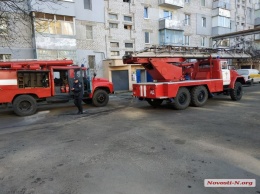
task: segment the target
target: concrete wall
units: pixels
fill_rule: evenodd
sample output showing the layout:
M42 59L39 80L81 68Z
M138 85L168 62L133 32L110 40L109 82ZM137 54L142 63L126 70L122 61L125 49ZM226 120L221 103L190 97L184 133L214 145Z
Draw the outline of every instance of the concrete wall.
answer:
M55 14L60 15L75 16L76 13L75 4L74 2L62 1L56 1L56 3L52 3L51 1L44 1L34 0L30 0L28 1L31 6L31 10L33 11L47 13Z
M102 0L92 0L92 10L84 9L84 1L82 0L75 0L75 7L76 13L75 13L77 21L78 20L84 20L89 21L102 22L103 24L104 20L104 1Z

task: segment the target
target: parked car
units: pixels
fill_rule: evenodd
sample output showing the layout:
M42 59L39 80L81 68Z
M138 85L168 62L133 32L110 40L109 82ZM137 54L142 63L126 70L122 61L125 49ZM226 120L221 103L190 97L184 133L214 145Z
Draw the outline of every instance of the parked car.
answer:
M260 83L260 75L259 70L255 69L238 69L237 72L245 78L246 84L253 85L253 83Z

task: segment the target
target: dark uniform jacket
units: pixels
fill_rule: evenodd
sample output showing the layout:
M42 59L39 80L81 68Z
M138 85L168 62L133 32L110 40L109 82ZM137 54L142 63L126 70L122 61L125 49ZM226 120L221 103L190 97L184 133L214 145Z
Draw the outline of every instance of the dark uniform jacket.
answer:
M74 98L82 98L83 96L83 90L82 92L83 88L81 87L83 87L81 82L77 82L79 83L74 83L73 85L74 91L73 89L74 94Z

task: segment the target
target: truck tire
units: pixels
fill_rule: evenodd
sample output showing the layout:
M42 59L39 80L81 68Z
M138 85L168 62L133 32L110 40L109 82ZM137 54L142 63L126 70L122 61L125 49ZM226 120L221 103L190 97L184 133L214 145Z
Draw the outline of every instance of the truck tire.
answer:
M32 96L28 95L21 95L17 97L16 97L14 101L13 102L13 107L15 114L17 114L19 116L27 116L35 114L35 113L37 109L37 103L35 99Z
M230 94L231 99L235 101L238 101L242 98L243 92L242 84L240 82L236 82L234 88L235 89L231 89Z
M105 90L99 89L95 91L93 96L92 101L95 106L100 107L106 106L109 100L109 96L107 92Z
M191 104L196 107L200 107L204 105L207 101L208 97L208 92L205 86L195 86L197 87L193 87L191 91Z
M175 98L174 99L173 107L178 110L182 110L187 108L189 105L191 101L190 93L188 89L186 87L183 87L179 88L178 92Z
M163 100L164 99L146 99L146 100L151 106L156 107L160 106L162 104Z

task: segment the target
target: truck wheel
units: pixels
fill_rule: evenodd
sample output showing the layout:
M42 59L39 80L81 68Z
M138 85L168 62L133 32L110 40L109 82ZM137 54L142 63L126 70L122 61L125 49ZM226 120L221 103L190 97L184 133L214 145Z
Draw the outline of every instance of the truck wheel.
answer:
M175 98L174 99L173 107L178 110L181 110L186 109L189 105L191 101L190 93L188 89L184 87L180 88L179 88L178 92Z
M32 96L28 95L21 95L17 97L16 97L14 101L13 102L13 108L15 113L20 116L27 116L35 114L35 113L37 109L37 103L35 99Z
M234 88L235 89L231 89L230 94L231 99L235 101L237 101L241 99L243 94L243 90L242 85L240 82L236 82Z
M149 104L154 107L157 107L161 105L163 101L162 99L146 99Z
M191 104L194 106L199 107L203 106L206 102L208 98L208 92L205 86L196 86L198 87L193 87L191 91Z
M109 96L107 92L103 90L100 89L95 91L93 96L92 101L95 106L100 107L106 106L109 100Z

